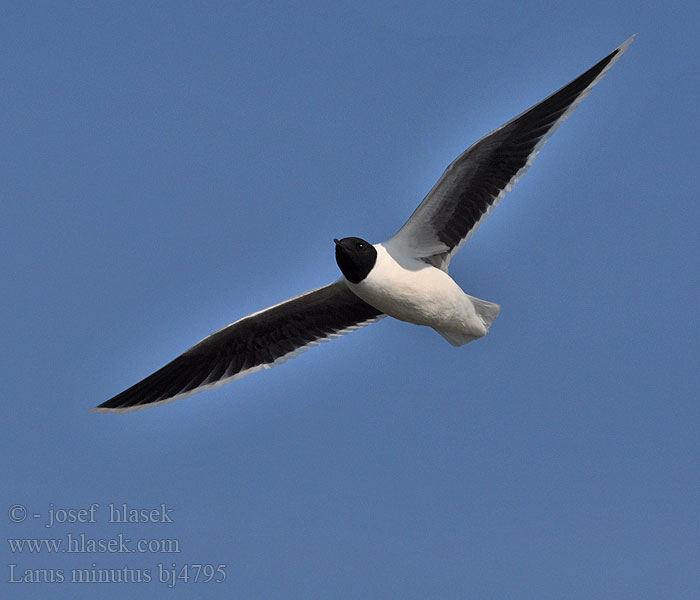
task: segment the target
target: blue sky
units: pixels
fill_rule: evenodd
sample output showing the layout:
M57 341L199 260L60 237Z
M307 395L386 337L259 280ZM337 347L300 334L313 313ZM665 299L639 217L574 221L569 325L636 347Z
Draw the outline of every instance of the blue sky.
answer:
M5 3L2 19L0 145L3 303L3 538L175 539L180 553L28 553L3 545L3 597L196 598L691 598L700 595L699 231L698 172L700 129L697 26L700 10L691 3L653 7L630 2L553 5L549 3L217 3ZM503 305L488 337L456 350L431 330L386 319L275 368L171 405L120 416L92 414L87 410L137 381L206 335L239 317L337 278L331 238L356 235L378 242L395 233L452 159L469 144L574 78L636 32L634 44L541 152L531 169L452 262L451 273L467 292ZM225 565L225 582L160 584L158 565ZM71 569L123 569L151 572L151 583L70 584ZM139 509L168 507L174 523L109 524L109 504ZM7 583L14 568L64 570L66 582ZM45 525L52 511L86 509L97 503L95 522ZM27 509L23 522L11 522L10 506Z

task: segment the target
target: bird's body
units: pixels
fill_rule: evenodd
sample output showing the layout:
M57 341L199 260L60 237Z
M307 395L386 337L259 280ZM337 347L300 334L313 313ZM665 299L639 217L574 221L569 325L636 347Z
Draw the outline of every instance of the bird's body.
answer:
M391 243L373 245L377 253L376 265L360 283L345 282L358 297L387 315L409 323L431 327L456 346L486 335L488 328L498 312L498 305L479 301L466 294L447 272L421 260L401 252L401 248L392 248ZM486 317L482 309L485 304L493 307Z
M242 318L206 338L151 375L97 407L100 412L124 412L160 404L220 386L253 372L275 366L312 346L372 323L387 315L406 322L431 327L456 347L486 335L500 309L499 305L469 296L448 274L449 261L528 168L546 141L632 43L630 39L570 83L475 143L454 160L401 229L386 242L373 245L360 238L350 237L335 241L336 261L344 277L334 282Z

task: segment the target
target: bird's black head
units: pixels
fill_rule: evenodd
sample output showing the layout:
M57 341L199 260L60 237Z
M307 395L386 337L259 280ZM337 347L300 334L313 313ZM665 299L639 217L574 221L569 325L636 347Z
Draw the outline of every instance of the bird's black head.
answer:
M370 243L362 239L355 237L347 237L340 240L334 239L336 246L335 251L336 261L341 271L347 280L356 284L361 282L369 273L375 265L377 257L377 251Z

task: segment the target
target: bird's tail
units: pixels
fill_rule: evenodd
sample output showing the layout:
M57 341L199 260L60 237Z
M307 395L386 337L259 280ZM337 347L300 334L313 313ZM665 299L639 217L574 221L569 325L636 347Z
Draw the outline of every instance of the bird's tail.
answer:
M498 315L500 310L500 305L467 295L471 302L477 315L483 324L483 332L476 333L476 332L465 333L452 331L435 330L451 344L457 347L484 336L488 331L492 323Z
M495 320L499 313L501 308L499 304L494 303L469 296L478 316L480 317L487 331L488 331L493 321Z

